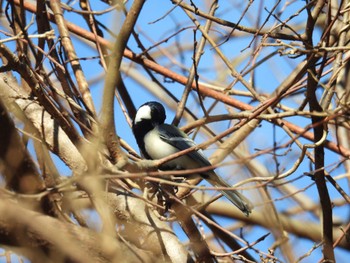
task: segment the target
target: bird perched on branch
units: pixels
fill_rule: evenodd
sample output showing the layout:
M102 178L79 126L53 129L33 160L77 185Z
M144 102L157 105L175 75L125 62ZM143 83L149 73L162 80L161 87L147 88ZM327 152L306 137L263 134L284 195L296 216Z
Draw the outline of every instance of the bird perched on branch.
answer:
M175 126L164 123L166 116L164 106L156 101L152 101L144 104L139 108L133 121L132 129L138 145L142 154L145 158L154 160L161 159L173 154L192 147L196 145L194 141L190 139L187 135ZM181 156L166 162L159 168L166 170L182 170L200 168L212 165L203 154L201 150L193 150ZM250 203L244 196L237 191L228 189L226 190L218 189L223 195L244 213L248 216L251 212ZM206 180L212 185L216 187L223 187L230 188L231 186L215 173L213 169L208 171L202 172L195 174Z

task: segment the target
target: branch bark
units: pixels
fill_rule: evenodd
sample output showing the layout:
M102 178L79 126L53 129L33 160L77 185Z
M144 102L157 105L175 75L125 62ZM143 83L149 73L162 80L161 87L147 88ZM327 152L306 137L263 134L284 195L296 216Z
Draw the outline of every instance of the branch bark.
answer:
M105 81L103 97L103 105L101 115L101 124L102 132L106 145L110 152L111 156L113 162L123 161L125 157L120 149L119 141L117 135L114 120L114 96L115 88L117 88L129 108L129 115L134 116L136 112L129 95L123 83L120 71L120 67L124 51L137 19L145 0L135 0L125 20L112 49L112 53Z
M154 262L151 255L138 251L139 255L142 255L142 260L130 250L127 245L115 238L108 236L99 234L92 230L69 223L65 223L54 218L37 213L23 207L20 204L4 198L0 198L0 243L4 245L11 246L34 262L57 262L69 260L76 262L120 262L120 258L129 262Z
M29 124L33 126L42 137L38 138L42 143L46 143L51 151L60 157L74 173L81 174L86 170L86 164L78 149L74 145L58 124L56 119L55 119L40 105L38 101L32 98L21 89L15 79L3 73L0 73L0 95L8 110L14 114L26 124Z

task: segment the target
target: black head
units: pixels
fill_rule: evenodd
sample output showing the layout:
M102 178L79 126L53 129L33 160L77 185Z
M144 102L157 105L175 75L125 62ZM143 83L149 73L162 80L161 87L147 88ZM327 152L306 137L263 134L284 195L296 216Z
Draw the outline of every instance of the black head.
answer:
M163 106L163 105L158 102L154 101L150 101L152 102L147 102L139 107L139 108L133 121L133 126L143 124L143 125L148 124L152 124L153 127L160 124L163 124L166 118L165 110Z
M162 104L152 101L144 104L140 106L137 112L133 121L132 129L138 144L141 149L143 149L143 139L146 134L151 130L158 125L163 124L166 118L165 110Z

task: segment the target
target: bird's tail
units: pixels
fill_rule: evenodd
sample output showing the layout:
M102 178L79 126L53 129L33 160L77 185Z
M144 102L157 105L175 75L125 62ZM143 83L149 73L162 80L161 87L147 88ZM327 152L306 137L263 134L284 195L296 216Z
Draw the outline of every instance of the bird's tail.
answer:
M248 217L251 212L251 210L252 206L248 199L236 190L219 190L224 196L238 208ZM231 186L220 177L214 172L210 173L210 177L205 179L214 186L217 187L225 187L229 188L233 186Z

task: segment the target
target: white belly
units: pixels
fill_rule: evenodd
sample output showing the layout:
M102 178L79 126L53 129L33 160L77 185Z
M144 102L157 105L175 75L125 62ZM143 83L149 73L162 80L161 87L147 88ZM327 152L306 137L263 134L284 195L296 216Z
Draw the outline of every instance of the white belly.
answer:
M161 159L175 153L179 151L178 149L163 141L158 135L157 130L152 130L146 134L144 138L145 148L146 151L151 158L155 160L157 159ZM197 168L200 166L186 155L179 157L170 161L165 164L165 166L174 169L186 169Z

